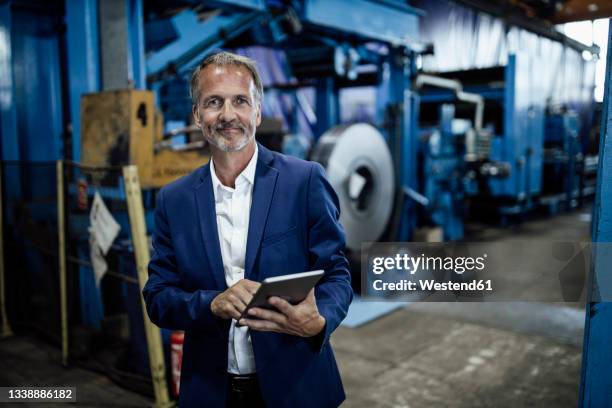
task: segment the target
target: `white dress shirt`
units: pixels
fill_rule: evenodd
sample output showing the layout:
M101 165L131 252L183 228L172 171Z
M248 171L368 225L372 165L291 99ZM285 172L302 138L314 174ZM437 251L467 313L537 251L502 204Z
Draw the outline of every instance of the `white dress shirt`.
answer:
M211 158L210 167L215 202L217 226L226 283L229 288L245 276L245 257L253 187L258 153L258 148L255 144L255 151L247 166L237 177L235 183L235 188L231 188L222 184L216 175L213 161ZM235 374L243 374L254 373L256 369L250 334L246 326L236 328L236 320L232 319L229 332L228 355L228 372Z

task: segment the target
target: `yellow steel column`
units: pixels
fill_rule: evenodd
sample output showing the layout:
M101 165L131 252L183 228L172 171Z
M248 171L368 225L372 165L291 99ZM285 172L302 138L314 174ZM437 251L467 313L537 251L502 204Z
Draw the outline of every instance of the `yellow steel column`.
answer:
M12 335L13 333L9 324L6 312L5 293L6 293L5 278L5 267L3 246L4 242L3 237L3 208L2 185L2 164L0 164L0 317L2 324L0 335L0 338L4 338Z
M141 294L148 276L147 270L150 257L142 199L137 167L133 165L123 166L123 173L133 245ZM167 387L160 329L149 320L142 294L140 297L143 313L147 344L148 348L151 372L155 398L155 405L159 407L166 407L174 405L169 398Z
M56 163L57 197L58 236L59 279L60 293L61 332L62 352L62 365L68 366L68 323L67 300L66 271L66 251L65 230L64 183L64 162L59 159Z

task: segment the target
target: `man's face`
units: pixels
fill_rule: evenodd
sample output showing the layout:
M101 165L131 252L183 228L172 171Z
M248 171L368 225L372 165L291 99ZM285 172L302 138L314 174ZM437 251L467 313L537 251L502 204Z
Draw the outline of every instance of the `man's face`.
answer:
M198 104L193 107L193 112L196 125L201 129L206 140L224 152L239 151L243 149L255 135L256 128L261 122L261 114L260 103L256 99L255 86L251 75L246 68L231 65L223 66L215 66L211 65L203 69L199 75L199 82L200 92Z

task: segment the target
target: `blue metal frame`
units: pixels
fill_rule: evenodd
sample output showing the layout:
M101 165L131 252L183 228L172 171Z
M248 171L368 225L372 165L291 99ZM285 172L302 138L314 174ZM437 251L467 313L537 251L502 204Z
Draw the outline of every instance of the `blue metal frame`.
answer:
M327 78L322 78L317 81L315 106L316 110L316 123L314 136L316 140L327 130L339 123L340 114L339 97L339 90L335 87L334 78L329 77Z
M147 75L152 76L160 75L169 65L176 65L180 74L189 73L200 60L208 53L224 44L230 36L236 36L256 23L261 12L257 11L246 13L240 13L229 15L220 14L212 17L203 22L199 22L196 14L189 9L172 17L172 22L178 35L178 39L156 51L147 58L146 67Z
M12 54L12 67L8 72L12 74L14 94L13 103L16 109L16 124L19 149L19 159L23 161L52 161L62 157L64 127L61 80L60 43L62 39L55 15L34 9L14 7L11 13L12 24L10 45Z
M0 77L0 133L2 144L0 148L2 160L19 160L19 140L17 136L17 116L15 100L15 92L13 80L12 57L12 43L11 2L0 5L0 72L4 72Z
M70 104L70 112L72 127L72 160L79 162L81 154L81 130L80 115L81 95L100 90L100 67L99 44L98 11L98 0L66 0L66 10L68 61L68 69Z
M393 129L388 129L385 133L392 155L395 159L395 170L396 182L402 191L407 188L417 191L418 185L416 171L418 148L417 128L418 124L418 95L411 91L412 74L416 73L415 59L405 47L398 47L390 50L388 61L384 67L382 80L378 90L379 102L376 115L381 119L385 116L384 110L390 107L396 110L396 128L399 132L399 141ZM406 197L402 202L401 222L396 240L401 241L409 240L416 225L416 210L414 201Z
M598 302L593 298L595 290L595 282L600 289L605 288L608 294L612 285L612 276L611 272L612 262L610 251L604 248L599 251L595 250L595 256L586 311L585 329L583 347L582 371L579 403L581 407L609 407L612 400L612 315L612 302ZM594 210L592 237L594 243L612 243L612 173L612 19L609 26L607 64L604 99L604 107L602 115L597 188Z
M143 7L142 0L126 0L126 12L128 28L128 71L129 79L133 81L135 89L146 89L146 77L144 37L143 16Z
M267 9L266 4L266 0L207 0L207 5L214 7L230 7L235 9L238 8L238 9L242 8L246 10L251 10L264 11Z
M420 99L422 103L451 102L456 100L456 96L454 92L446 90L439 90L430 90L426 93L421 95ZM464 91L481 95L485 100L495 100L503 102L505 97L505 89L492 89L484 87L465 86Z
M421 12L404 4L387 1L354 0L350 1L338 0L305 0L303 6L302 18L305 22L314 24L347 33L351 33L366 39L377 40L409 48L416 45L419 37L418 26L418 20Z

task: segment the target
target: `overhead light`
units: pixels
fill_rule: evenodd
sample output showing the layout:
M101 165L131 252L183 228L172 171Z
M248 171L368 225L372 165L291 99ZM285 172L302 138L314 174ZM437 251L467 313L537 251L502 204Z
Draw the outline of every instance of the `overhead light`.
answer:
M592 3L587 6L589 12L595 12L599 10L598 4Z

